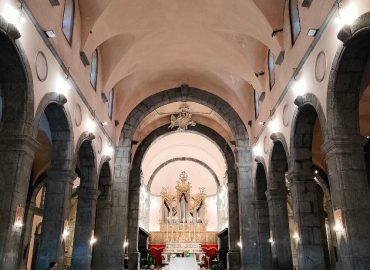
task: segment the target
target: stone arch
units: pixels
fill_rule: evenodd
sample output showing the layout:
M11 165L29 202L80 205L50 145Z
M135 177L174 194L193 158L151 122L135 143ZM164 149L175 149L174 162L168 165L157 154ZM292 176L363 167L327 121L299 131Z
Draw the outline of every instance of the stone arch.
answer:
M64 222L67 218L69 209L69 203L71 195L71 188L72 182L75 177L73 170L72 158L73 154L73 132L69 115L64 106L66 99L62 96L54 93L50 93L45 95L41 101L37 110L33 133L36 137L42 115L45 114L50 128L52 148L51 153L51 164L46 172L47 178L45 179L46 187L43 226L36 264L40 269L47 268L49 263L54 260L62 265L64 248L62 242L62 236L64 228Z
M266 193L269 211L269 220L271 233L270 237L273 242L271 246L272 262L273 268L282 269L293 269L292 253L291 248L289 226L287 203L287 196L288 192L286 184L286 173L288 169L288 163L287 148L285 140L281 135L276 134L270 138L274 141L270 153L269 165L267 177L267 185L268 189Z
M270 235L269 212L267 200L267 183L266 168L264 163L257 161L256 165L255 178L255 194L256 202L255 200L256 216L257 222L259 230L258 231L258 258L261 269L272 269L272 263L271 252Z
M184 85L183 86L163 91L149 97L144 100L139 104L135 108L129 115L123 127L120 137L119 145L124 146L131 146L131 141L135 131L138 126L144 118L144 117L157 108L172 102L181 102L192 101L207 106L222 116L229 125L234 135L237 146L247 146L249 141L246 128L236 111L226 102L222 99L206 91Z
M139 197L141 166L142 160L147 150L153 142L159 137L167 133L176 132L168 129L167 125L159 128L154 131L142 141L137 150L133 159L132 166L130 174L128 216L130 217L128 221L128 230L130 257L137 255L138 220L139 202L138 204ZM227 166L227 170L229 193L229 249L239 241L239 220L237 198L238 190L234 187L237 182L237 173L235 169L235 157L229 145L218 133L207 127L198 124L194 127L189 127L190 131L194 131L204 135L209 138L218 145L224 155ZM137 260L133 260L129 262L129 269L136 269L137 265Z
M327 134L329 139L350 136L359 137L359 114L358 109L359 103L360 87L365 68L370 54L370 50L368 45L370 42L370 13L366 13L356 19L349 29L350 35L346 43L339 47L334 58L329 80L327 99Z
M369 224L370 216L370 195L364 160L364 139L360 136L359 123L359 104L361 83L370 54L370 13L368 12L357 18L351 26L343 26L337 37L345 43L338 48L333 62L329 79L327 98L327 141L322 148L326 156L333 211L341 214L344 228L341 234L336 234L340 261L342 269L367 269L370 265L370 228ZM364 248L356 249L359 245Z
M233 225L232 231L236 231L244 238L240 256L240 247L236 244L240 241L232 241L230 246L229 259L231 269L239 269L241 260L245 267L249 264L249 268L257 264L252 255L257 251L255 250L257 228L254 222L253 191L254 191L252 178L251 159L252 158L247 131L246 127L237 113L229 104L219 97L206 91L184 85L183 86L163 91L149 97L144 100L139 104L135 108L128 116L122 130L116 152L117 156L115 164L115 179L113 185L113 196L127 198L128 174L131 164L131 146L134 133L140 122L151 112L157 108L166 104L178 101L181 102L192 101L206 106L212 109L224 118L229 125L235 139L236 140L232 143L236 145L235 154L235 161L234 165L237 169L237 181L229 184L229 189L233 189L235 193L232 198L237 200L231 204L234 204L234 209L239 209L239 204L241 207L239 212L240 218L240 224ZM119 201L119 207L113 207L112 218L117 224L112 224L112 228L119 236L114 244L115 249L122 252L122 241L124 234L124 219L116 220L114 212L116 210L118 215L127 209L126 203ZM121 267L121 264L117 263L113 267ZM238 235L235 232L234 238ZM235 194L240 194L236 198ZM119 231L116 227L120 227ZM117 261L122 260L117 258Z
M15 133L22 134L31 134L33 121L34 109L34 97L32 73L27 57L19 41L18 40L21 36L16 27L12 24L7 23L5 19L0 15L0 42L1 46L0 55L0 93L4 99L4 103L3 114L0 126L0 134L10 133L9 136Z
M22 229L14 230L13 226L17 208L25 208L28 188L28 181L30 174L34 153L37 147L37 142L32 136L32 128L34 112L34 95L31 69L26 56L19 41L20 34L14 25L7 23L0 15L0 94L3 100L2 118L0 124L0 201L9 202L0 204L0 211L1 215L0 222L0 269L16 269L19 258L19 254Z
M92 250L90 240L94 238L94 234L97 200L99 195L98 182L98 178L96 166L96 157L92 141L95 137L90 133L82 133L78 141L77 147L76 163L80 172L80 185L77 191L78 199L76 219L72 256L72 269L88 269L91 267L92 255Z
M176 157L178 158L173 158L164 162L157 167L153 172L149 179L147 187L149 191L151 188L152 183L157 173L166 166L171 163L178 161L190 161L198 164L208 170L214 179L217 186L220 186L220 182L216 174L212 168L202 161L198 159L189 157Z
M296 99L295 103L298 107L294 115L290 143L290 160L289 183L291 192L293 208L293 215L296 226L296 232L300 238L298 242L298 264L299 268L314 268L327 269L331 268L327 241L324 208L324 194L319 185L314 180L314 168L312 151L315 125L318 119L323 130L325 130L325 117L317 99L311 94L307 94ZM314 232L318 233L317 234L314 241L311 236Z

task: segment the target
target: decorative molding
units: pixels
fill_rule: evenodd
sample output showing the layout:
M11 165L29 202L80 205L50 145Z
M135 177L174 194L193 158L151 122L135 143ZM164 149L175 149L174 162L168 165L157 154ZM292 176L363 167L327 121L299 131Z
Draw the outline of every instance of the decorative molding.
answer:
M35 61L35 68L37 77L39 80L39 81L43 82L47 79L48 75L48 63L44 53L42 51L38 51Z

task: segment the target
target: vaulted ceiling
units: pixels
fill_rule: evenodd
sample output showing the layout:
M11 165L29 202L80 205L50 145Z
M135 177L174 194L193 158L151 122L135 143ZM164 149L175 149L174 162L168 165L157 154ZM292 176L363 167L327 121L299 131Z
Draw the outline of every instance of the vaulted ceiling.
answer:
M116 112L123 118L143 99L157 92L185 84L212 92L225 100L232 105L245 121L252 110L245 110L251 106L247 97L253 88L263 92L266 87L265 79L257 78L254 73L261 70L266 70L266 53L270 48L277 56L281 50L281 39L279 35L272 37L272 30L282 28L285 0L274 0L274 5L271 5L271 0L236 0L231 2L223 0L182 1L176 0L135 1L121 0L79 0L79 5L81 20L81 49L88 56L98 47L101 57L101 72L102 90L107 92L114 86L119 100Z

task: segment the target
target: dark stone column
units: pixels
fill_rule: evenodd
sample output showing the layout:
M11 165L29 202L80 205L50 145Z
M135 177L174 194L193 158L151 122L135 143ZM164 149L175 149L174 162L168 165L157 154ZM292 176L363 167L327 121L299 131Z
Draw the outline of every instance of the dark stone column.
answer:
M301 176L293 175L290 187L292 195L294 220L297 225L297 232L299 236L298 243L298 264L300 269L305 269L309 270L318 269L326 269L325 260L325 251L326 239L323 239L322 228L324 226L319 210L317 191L317 184L312 180L308 180L313 176Z
M256 217L256 221L258 225L258 255L259 253L258 259L259 269L272 269L271 243L269 242L270 236L269 216L268 205L267 201L263 200L258 200L254 202Z
M106 270L107 261L109 261L112 250L109 241L109 231L111 208L111 202L107 198L100 195L98 199L97 206L96 215L95 234L98 240L96 244L95 244L93 248L92 269L95 270Z
M255 269L259 269L258 257L258 249L257 245L258 239L258 229L254 206L255 198L255 193L254 182L252 179L252 171L250 158L248 160L247 150L244 148L243 162L246 162L242 165L238 163L238 180L239 214L239 218L241 241L242 242L241 255L242 268L251 270ZM239 156L240 154L240 147L238 147Z
M57 261L61 270L63 265L64 255L64 249L63 238L64 224L65 220L68 220L68 215L69 213L73 181L76 177L75 173L70 171L56 170L50 170L47 172L46 187L43 221L39 250L37 258L37 269L47 269L51 261Z
M140 170L135 171L131 172L130 176L129 197L128 222L128 228L129 253L128 255L129 259L128 270L136 270L140 269L140 254L138 251L139 229L139 214L140 192Z
M364 161L363 146L363 139L359 137L351 137L349 138L332 139L325 143L323 147L326 157L333 210L341 209L342 214L344 230L336 233L338 246L342 268L347 270L356 269L370 269L370 196Z
M106 263L106 270L111 270L122 269L124 266L124 250L123 245L127 228L128 195L128 184L130 165L130 147L122 147L116 147L115 162L114 177L112 187L112 205L109 223L109 240L111 253L109 259Z
M79 187L78 192L78 202L76 218L75 230L74 237L72 258L71 269L76 270L87 270L91 268L92 251L92 247L90 242L95 225L96 205L97 199L99 194L99 190L94 188L86 187Z
M229 225L228 230L229 238L228 236L229 244L229 251L227 255L227 269L234 270L240 270L241 267L240 248L237 244L240 240L239 223L239 218L238 220L239 215L238 196L237 197L238 192L236 183L227 183L228 191L228 195L229 201L228 205L229 215Z
M21 247L19 253L19 264L18 269L21 270L27 270L27 263L29 251L29 247L32 235L32 227L35 213L34 211L35 207L35 203L36 202L32 201L29 204L28 209L27 207L25 208L29 210L25 213L25 226L23 232L21 243Z
M275 189L269 188L266 194L269 208L270 224L270 229L272 233L272 237L273 243L271 244L272 260L273 265L274 269L284 269L289 270L293 268L290 239L289 226L287 207L287 192L286 188L279 188Z
M0 138L0 259L0 269L5 270L12 270L16 269L19 255L20 241L22 229L18 229L14 227L15 216L17 207L25 208L30 176L34 153L38 144L32 137L24 135L14 135Z

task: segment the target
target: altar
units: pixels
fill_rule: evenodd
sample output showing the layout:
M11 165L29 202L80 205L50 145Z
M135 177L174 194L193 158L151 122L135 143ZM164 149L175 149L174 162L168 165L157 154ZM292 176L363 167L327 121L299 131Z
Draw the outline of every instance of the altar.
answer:
M151 245L157 245L157 250L162 246L160 254L156 253L160 259L156 258L157 262L173 269L199 269L201 265L205 264L209 261L203 248L204 246L217 245L217 232L213 231L207 231L206 198L205 188L199 188L199 192L195 194L190 193L191 186L186 172L182 172L176 186L176 191L174 194L167 188L163 186L161 194L161 212L159 222L159 231L151 231L149 235L149 241Z
M177 258L172 258L170 262L168 267L165 269L172 270L198 270L199 268L198 264L196 262L194 257L184 257L186 258L180 257L175 257Z
M191 258L193 262L194 261L196 265L199 265L204 264L205 254L202 249L200 243L184 243L177 242L173 243L167 243L165 248L162 253L162 263L165 264L171 264L172 260L179 258L179 259L184 256L188 256L185 258Z

